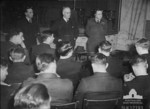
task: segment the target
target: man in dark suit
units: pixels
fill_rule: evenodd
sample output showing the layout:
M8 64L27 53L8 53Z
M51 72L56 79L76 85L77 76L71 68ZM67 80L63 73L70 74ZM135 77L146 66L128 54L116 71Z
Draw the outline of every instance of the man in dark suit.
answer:
M69 42L62 42L62 43L58 49L58 51L57 49L59 56L60 54L60 58L57 63L57 72L61 77L62 78L67 78L71 80L72 80L74 87L75 90L77 86L79 82L79 81L84 75L85 72L83 72L82 65L82 63L78 62L75 61L72 55L73 55L73 48L70 44Z
M33 17L34 15L32 7L26 7L25 12L25 17L17 23L17 27L21 29L23 31L25 40L25 43L28 49L29 50L31 46L36 44L36 36L35 38L36 35L39 31L39 27L37 23L34 19Z
M37 55L44 53L49 53L54 55L55 57L55 48L53 47L54 48L51 47L53 43L54 39L54 34L50 31L45 31L37 37L40 37L37 39L40 39L40 44L33 46L31 52L31 57L32 55L31 59L32 57L32 62L34 62Z
M56 72L56 62L54 58L51 54L43 53L45 54L40 54L36 59L36 63L37 67L40 72L39 72L37 77L36 79L32 78L30 78L25 81L24 80L23 86L24 86L34 83L41 83L45 85L47 87L48 91L52 98L51 105L59 104L68 103L72 101L73 93L73 86L72 82L68 79L61 79L57 73Z
M63 17L63 18L58 21L52 26L51 30L56 32L57 38L58 36L58 41L62 40L63 41L67 41L71 42L71 43L74 47L75 43L75 39L77 38L78 34L78 30L77 21L74 21L71 17L71 9L68 7L64 7L62 11Z
M116 77L123 77L123 61L116 56L116 58L114 55L114 58L111 54L111 50L112 46L110 42L106 41L103 41L99 43L98 48L98 52L101 53L107 57L107 61L109 65L107 68L107 72Z
M139 40L138 40L135 45L137 53L142 56L143 56L147 59L148 65L149 66L147 70L148 70L148 74L150 74L150 55L149 51L150 45L150 41L147 39L143 38Z
M122 92L122 80L114 77L109 74L106 69L107 69L107 68L109 64L107 62L107 57L102 54L98 53L100 54L96 54L92 59L92 66L94 74L95 75L85 78L83 78L80 83L76 92L75 99L75 100L79 100L82 103L83 98L85 93L90 92L97 92L114 91L118 91ZM81 104L80 105L81 107Z
M93 18L89 19L86 26L86 30L85 31L88 37L87 48L88 52L94 52L95 54L96 50L97 45L98 47L99 42L103 41L105 40L105 36L107 33L107 23L105 19L103 17L103 11L101 10L96 10L95 14L95 18Z
M131 89L134 89L137 93L139 95L143 96L143 98L147 98L149 101L150 104L150 77L147 72L148 64L146 58L144 56L140 56L138 55L136 56L130 61L133 71L133 72L135 76L135 78L130 81L126 82L125 81L124 94L127 95L128 95Z
M27 79L29 77L34 76L34 70L32 65L28 65L24 63L24 61L26 57L24 49L19 47L17 47L13 49L10 53L10 59L13 63L9 65L8 70L8 75L6 81L6 82L11 83L20 83Z

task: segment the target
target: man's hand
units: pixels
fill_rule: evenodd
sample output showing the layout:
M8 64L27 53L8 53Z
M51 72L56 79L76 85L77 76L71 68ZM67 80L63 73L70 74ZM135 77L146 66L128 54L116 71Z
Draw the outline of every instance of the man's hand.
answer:
M62 39L58 39L58 42L62 41Z
M24 43L23 41L21 44L20 44L22 48L26 48L25 44Z
M124 75L124 81L126 82L131 81L136 77L131 73L127 74Z

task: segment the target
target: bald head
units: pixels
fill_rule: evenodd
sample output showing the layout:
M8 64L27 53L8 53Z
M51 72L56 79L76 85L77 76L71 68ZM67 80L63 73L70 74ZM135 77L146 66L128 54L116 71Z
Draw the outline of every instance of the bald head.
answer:
M71 9L68 7L64 7L62 11L63 17L68 20L70 18L71 14Z

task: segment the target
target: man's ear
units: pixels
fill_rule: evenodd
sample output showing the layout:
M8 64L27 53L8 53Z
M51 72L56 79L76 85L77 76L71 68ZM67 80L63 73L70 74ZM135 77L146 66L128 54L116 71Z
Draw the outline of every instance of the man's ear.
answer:
M11 56L10 55L9 58L12 62L13 60Z
M110 63L106 63L106 68L108 68L109 64Z
M23 63L26 58L26 55L24 55L22 59L22 61Z
M98 52L101 53L101 48L98 48Z

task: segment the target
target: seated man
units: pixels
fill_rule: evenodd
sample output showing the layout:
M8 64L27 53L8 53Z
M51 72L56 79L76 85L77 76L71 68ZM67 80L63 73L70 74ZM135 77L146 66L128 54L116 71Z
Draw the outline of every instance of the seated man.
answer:
M0 97L1 101L0 99L1 105L0 109L1 108L2 109L11 109L9 107L13 108L10 106L14 105L12 103L14 102L11 102L13 94L15 91L16 90L19 88L20 84L8 84L4 82L8 74L7 68L8 70L8 64L6 60L5 59L1 59L0 62L0 72L1 70L0 75L0 90L1 88L0 93L0 95L1 99Z
M10 59L12 62L13 63L9 65L8 70L8 78L7 76L6 82L11 83L19 83L24 81L25 80L29 77L34 76L34 70L32 65L28 65L24 63L26 62L24 62L26 57L24 49L19 47L15 47L17 48L12 49L10 53Z
M54 38L54 34L50 31L45 31L41 34L40 34L38 39L41 40L39 42L41 43L32 47L32 51L31 56L33 57L31 57L33 62L34 61L35 61L36 56L43 53L49 53L55 55L55 47L53 45Z
M149 51L150 45L150 41L147 39L141 38L143 39L138 40L135 44L136 50L139 55L144 56L147 60L149 66L147 70L148 70L148 74L150 74L150 55Z
M123 67L122 62L123 64L122 60L117 57L115 57L111 56L111 50L112 46L111 46L110 42L106 41L102 41L102 43L101 41L98 47L98 52L101 53L107 57L107 61L109 65L107 69L108 72L112 74L111 75L115 76L116 77L122 77L123 76L122 71L123 71Z
M147 62L146 58L144 56L140 56L138 55L132 59L131 62L130 61L133 71L133 72L135 76L136 77L132 80L125 83L126 84L124 88L124 94L127 95L131 89L135 89L135 91L136 91L138 95L142 95L145 98L150 98L150 77L147 72L148 65Z
M23 48L25 51L26 57L25 62L28 64L30 64L29 54L28 50L27 50L25 45L24 42L23 32L19 29L17 28L13 28L15 29L11 29L9 35L9 41L7 42L2 42L1 45L1 57L5 57L3 58L8 59L9 57L9 53L11 50L12 49L18 46L21 48Z
M32 78L30 78L25 81L24 80L23 86L24 86L34 83L41 83L45 85L48 89L48 91L52 98L52 105L59 104L68 103L72 101L73 91L73 86L72 82L68 79L61 79L57 73L56 72L56 62L54 58L51 54L43 53L45 54L40 54L36 59L36 63L37 67L40 72L39 74L38 72L38 75L36 79Z
M107 71L108 63L107 64L107 59L106 59L107 57L102 54L99 53L95 55L93 59L92 57L92 66L94 74L95 75L85 78L83 78L80 83L77 89L75 97L75 100L79 100L80 102L81 103L82 103L83 97L85 93L90 92L98 92L115 91L120 91L121 93L122 89L122 80L114 77L110 75ZM80 105L81 107L81 104Z
M84 76L82 68L82 63L81 63L74 61L72 54L73 56L73 48L70 44L69 42L62 42L60 45L60 46L57 51L59 56L60 56L60 58L57 63L57 72L61 77L62 78L67 78L71 80L72 80L74 87L75 90L77 86L79 81L80 80L82 76Z

